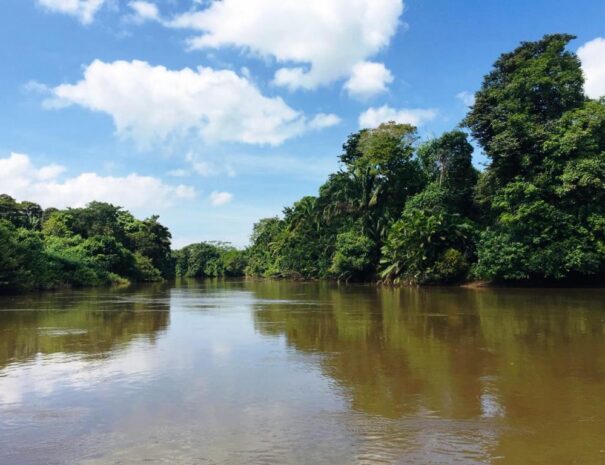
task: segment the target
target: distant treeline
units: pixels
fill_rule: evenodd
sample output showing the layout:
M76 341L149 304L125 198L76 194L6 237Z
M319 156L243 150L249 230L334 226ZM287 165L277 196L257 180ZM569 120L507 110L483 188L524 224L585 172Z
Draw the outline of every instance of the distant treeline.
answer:
M170 233L155 216L140 221L121 208L95 201L84 208L43 210L36 204L0 195L0 289L42 289L63 286L85 286L130 281L152 281L175 276L192 277L242 276L312 279L316 278L415 283L456 283L471 279L517 282L557 281L598 282L605 274L605 99L593 100L584 95L584 81L579 59L565 48L573 36L558 34L525 44L498 59L475 96L475 102L459 128L420 144L415 127L392 122L350 134L339 157L342 169L331 175L316 197L306 196L284 211L283 217L261 219L254 227L250 246L242 251L222 242L204 242L170 252ZM490 162L481 172L474 168L468 131Z
M475 96L475 101L458 129L420 144L414 126L391 123L350 135L340 156L342 169L331 175L316 197L305 197L284 211L284 218L268 218L256 223L248 256L247 274L273 277L332 278L421 283L450 283L473 279L504 281L598 281L605 273L605 99L591 100L584 95L584 80L579 59L565 48L573 36L555 33L535 42L522 43L515 51L500 56ZM470 133L491 163L479 173L470 162L473 150L465 131Z
M18 202L4 193L0 198L0 291L15 291L53 289L63 287L77 287L157 281L177 276L194 277L243 276L246 264L244 252L225 243L213 242L194 244L177 251L171 251L171 235L168 229L159 222L157 215L140 221L125 209L101 202L93 202L82 208L70 208L63 210L52 208L44 210L37 204L29 201Z

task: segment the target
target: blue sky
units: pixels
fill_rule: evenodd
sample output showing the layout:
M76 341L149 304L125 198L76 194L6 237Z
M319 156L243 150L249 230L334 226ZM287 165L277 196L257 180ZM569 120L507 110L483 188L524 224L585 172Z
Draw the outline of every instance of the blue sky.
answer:
M157 212L173 233L175 247L199 240L226 240L245 246L255 220L280 213L282 208L304 195L314 195L329 173L336 170L341 145L350 132L390 119L417 124L423 139L457 126L482 79L500 53L514 49L520 41L537 39L546 33L565 32L577 35L570 48L579 50L587 80L586 93L593 98L605 94L605 5L603 0L564 1L402 0L166 0L162 1L90 0L3 0L4 13L0 18L0 59L4 65L0 77L0 191L47 206L79 206L95 198L121 205L142 216ZM485 161L477 152L476 164Z

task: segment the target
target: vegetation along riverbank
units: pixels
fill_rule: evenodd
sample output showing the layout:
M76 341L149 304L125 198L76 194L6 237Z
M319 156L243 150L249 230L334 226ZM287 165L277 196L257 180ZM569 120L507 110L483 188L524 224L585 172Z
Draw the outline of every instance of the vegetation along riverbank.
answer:
M316 196L307 196L284 210L283 217L265 218L255 224L250 246L242 251L223 243L198 243L173 252L170 248L170 232L155 217L139 220L125 210L103 203L93 203L85 208L44 210L32 202L18 202L7 196L0 197L0 290L10 290L99 285L128 281L152 281L170 277L249 276L313 279L317 278L400 283L457 283L475 279L505 282L599 282L605 274L605 100L592 100L585 96L583 75L577 55L565 49L572 35L552 34L536 42L523 43L515 51L501 55L475 95L475 101L459 127L432 140L420 141L413 125L389 123L349 135L342 148L340 170L329 177ZM472 166L473 140L490 161L481 171Z

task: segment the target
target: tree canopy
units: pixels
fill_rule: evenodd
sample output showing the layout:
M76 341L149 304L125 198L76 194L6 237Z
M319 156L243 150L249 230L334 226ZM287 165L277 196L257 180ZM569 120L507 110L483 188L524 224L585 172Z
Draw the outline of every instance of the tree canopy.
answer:
M94 286L115 283L157 281L174 275L174 266L171 249L171 235L168 229L159 223L157 215L140 221L124 209L105 203L93 202L84 208L70 208L63 210L51 208L44 210L38 205L29 201L19 202L7 195L0 195L0 291L36 289L49 289L67 286Z

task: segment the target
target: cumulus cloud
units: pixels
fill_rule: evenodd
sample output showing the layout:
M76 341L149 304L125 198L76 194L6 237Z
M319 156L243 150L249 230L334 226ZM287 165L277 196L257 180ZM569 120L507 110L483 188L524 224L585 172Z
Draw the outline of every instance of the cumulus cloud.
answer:
M586 95L592 98L597 99L605 95L605 38L596 38L580 47L577 52L578 56L582 63L582 67L585 78L585 89Z
M133 173L123 177L101 176L92 172L82 173L74 177L63 177L65 167L55 164L36 166L27 155L14 153L6 158L0 158L0 184L2 192L21 200L35 201L44 207L80 207L94 200L112 203L130 209L142 209L167 207L178 201L195 197L196 193L192 187L184 185L171 186L163 183L160 179L149 176L143 176Z
M90 110L106 113L112 117L118 134L133 139L143 147L169 138L191 135L213 142L234 142L277 145L308 130L322 128L335 124L340 120L334 115L318 115L310 120L300 112L291 108L279 97L266 97L247 79L229 70L216 70L206 67L193 69L170 70L163 66L153 66L143 61L117 61L108 63L96 59L85 69L83 79L75 84L63 84L51 89L52 97L44 102L46 108L59 108L69 105L79 105Z
M475 97L474 93L466 91L460 91L456 96L457 99L462 102L465 106L469 107L474 105L475 101Z
M265 0L224 0L211 2L205 9L189 11L165 23L172 27L200 31L199 35L189 39L189 47L193 49L221 48L226 46L242 48L256 55L273 58L279 63L289 63L276 71L274 78L276 84L293 89L311 89L352 75L355 67L364 62L389 44L397 29L403 9L403 0Z
M355 65L352 70L351 76L345 84L345 88L351 96L358 98L365 99L386 91L388 84L392 83L393 79L393 75L382 63L366 62L362 62Z
M232 201L233 197L233 194L226 192L213 191L210 195L210 200L212 205L215 206L219 206L224 205Z
M157 6L153 3L147 1L137 0L129 3L129 7L132 9L133 13L131 17L134 22L138 23L142 23L148 21L156 21L160 20L160 15Z
M67 14L75 17L83 24L89 24L93 21L94 16L105 2L105 0L37 0L38 5L39 5L51 12Z
M368 109L359 116L359 126L362 128L374 128L385 122L394 121L398 123L406 123L417 127L434 119L437 115L436 111L432 109L395 109L385 105L377 108L372 107Z

